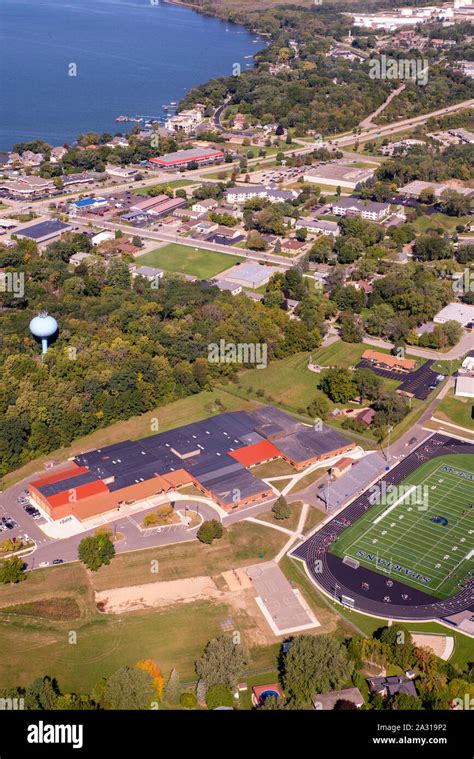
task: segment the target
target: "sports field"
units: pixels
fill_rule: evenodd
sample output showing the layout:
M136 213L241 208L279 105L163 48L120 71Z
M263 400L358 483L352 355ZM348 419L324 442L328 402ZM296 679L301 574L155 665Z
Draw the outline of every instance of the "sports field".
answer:
M136 259L137 265L141 266L146 265L160 268L166 271L192 275L202 279L210 278L242 261L241 257L200 248L172 243L144 254Z
M424 463L393 490L371 491L376 495L371 500L376 501L359 520L343 532L330 551L340 557L349 556L359 561L360 565L386 574L439 598L445 599L456 593L474 570L474 457L467 455L446 455Z

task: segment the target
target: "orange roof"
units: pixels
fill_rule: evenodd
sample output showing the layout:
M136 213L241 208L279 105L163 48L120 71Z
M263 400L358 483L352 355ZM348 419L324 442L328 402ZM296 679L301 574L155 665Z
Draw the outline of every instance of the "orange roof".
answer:
M172 486L176 487L184 485L192 484L194 480L188 472L183 469L178 469L180 470L172 471L164 475L163 474L163 479Z
M169 489L169 484L168 479L160 475L156 474L153 479L153 483L164 491L170 490Z
M101 480L96 480L96 481L79 486L75 488L68 489L51 496L47 499L49 504L53 508L64 505L68 503L74 503L88 497L104 493L109 492L109 489L105 483Z
M73 463L71 466L56 473L44 476L37 480L30 482L31 485L37 488L63 480L89 471L86 467L80 467Z
M393 367L399 366L412 371L416 366L416 360L410 359L405 359L371 350L367 350L362 354L362 358L379 363L382 363L388 366Z
M281 452L269 441L262 441L234 451L230 451L229 454L231 456L244 466L251 466L276 457L281 456Z

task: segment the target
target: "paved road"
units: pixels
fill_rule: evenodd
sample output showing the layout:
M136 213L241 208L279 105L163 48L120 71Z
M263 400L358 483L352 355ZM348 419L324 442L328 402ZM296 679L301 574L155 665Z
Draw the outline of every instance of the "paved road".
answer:
M286 269L293 267L296 259L290 259L277 255L269 253L261 253L228 245L198 240L180 236L178 234L164 231L152 231L148 229L133 228L133 234L142 238L169 243L176 243L194 248L202 248L234 256L239 256L258 263L273 264L283 267ZM129 226L115 222L101 220L100 224L101 228L114 231L118 230L122 231L126 234L130 234L131 230ZM76 226L82 226L86 231L88 228L89 220L75 219L74 222Z
M402 92L403 92L406 87L406 84L402 84L401 86L389 94L385 101L370 115L360 122L359 126L363 128L368 128L376 126L373 122L376 117L389 105L392 100Z
M474 350L474 332L469 332L464 334L456 346L447 352L436 351L408 346L407 353L420 357L440 361L447 361L457 359L462 357L472 350ZM394 347L391 342L378 338L374 338L366 336L363 342L376 347L385 348L390 350Z
M9 488L0 494L0 516L11 516L17 524L15 528L1 533L3 539L26 534L35 541L37 548L25 561L29 569L36 569L43 562L51 563L55 559L61 559L65 562L77 560L77 551L80 540L84 537L95 533L96 527L78 535L63 539L52 539L46 536L40 528L46 520L35 521L26 513L17 501L18 496L23 492L30 482L38 477L37 472ZM144 535L137 525L146 513L152 509L149 504L139 512L129 515L117 513L116 519L105 524L111 529L124 535L123 539L116 543L117 553L155 547L160 547L174 543L187 542L195 539L196 530L188 530L183 524L162 528L161 532L151 530ZM276 499L272 499L247 509L230 514L222 519L223 524L227 526L270 509ZM207 504L191 500L179 501L179 511L187 508L195 510L206 520L219 518L218 512ZM58 471L68 465L65 461L53 470Z

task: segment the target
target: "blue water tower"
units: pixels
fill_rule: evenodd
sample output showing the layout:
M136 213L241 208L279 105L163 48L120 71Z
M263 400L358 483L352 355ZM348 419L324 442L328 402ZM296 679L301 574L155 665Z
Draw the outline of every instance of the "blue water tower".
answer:
M45 354L48 348L48 339L52 337L58 330L58 323L52 316L48 315L46 311L42 311L30 321L29 328L32 334L37 338L41 339L42 349L42 353Z

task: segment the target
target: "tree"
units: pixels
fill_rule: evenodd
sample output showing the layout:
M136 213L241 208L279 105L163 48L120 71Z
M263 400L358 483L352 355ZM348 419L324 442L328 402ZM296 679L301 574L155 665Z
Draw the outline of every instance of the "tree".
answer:
M272 508L275 519L280 520L284 520L288 519L291 515L291 510L284 496L280 496L276 501Z
M312 636L302 635L293 640L284 658L283 669L283 683L286 697L302 708L310 707L316 694L339 688L351 677L352 665L345 648L337 639L329 635Z
M17 583L27 579L27 574L23 572L23 560L19 557L13 557L11 558L2 560L0 563L0 584Z
M299 242L305 242L307 238L308 233L308 229L306 227L302 227L297 230L295 234L296 238Z
M462 216L470 213L470 209L471 201L469 197L457 192L453 189L445 189L440 196L441 207L443 212L450 216Z
M214 539L220 539L223 534L223 527L220 521L213 519L203 522L197 532L197 538L202 542L208 544L212 544Z
M207 690L205 698L208 709L214 709L220 706L234 707L234 698L230 689L226 686L222 684L217 684L212 686Z
M333 249L333 240L332 236L322 235L313 244L309 252L309 259L317 263L326 263Z
M108 534L103 532L102 534L87 537L82 539L79 544L78 551L78 557L91 571L97 571L103 564L108 565L115 554L115 548Z
M181 692L181 684L178 672L174 667L171 671L169 678L166 684L165 689L164 695L165 699L168 704L173 705L179 703L180 696Z
M103 696L102 704L103 708L111 710L143 710L149 708L150 704L156 697L155 689L150 674L143 670L128 666L124 666L117 670L107 681Z
M229 688L234 689L242 673L247 666L248 662L246 653L241 645L234 643L231 637L227 636L222 636L210 641L207 645L202 656L196 662L196 671L200 679L204 681L205 685L209 687L219 684L223 684Z
M164 679L159 668L152 659L140 660L135 666L137 669L141 670L149 674L151 678L156 697L159 701L162 698L164 689Z
M330 410L330 405L328 401L325 397L321 395L320 397L314 399L310 404L307 409L309 415L316 419L326 420Z
M451 258L452 254L448 242L442 237L436 234L424 234L419 236L416 240L414 248L414 254L417 259L425 261L437 260Z
M382 378L376 375L371 369L367 368L368 369L359 369L354 372L354 379L357 385L358 393L362 400L374 400L379 397L383 387L383 382Z
M357 392L357 389L352 377L350 371L344 368L334 368L326 371L320 383L320 388L334 403L346 403L354 398Z
M410 710L423 710L423 706L421 700L415 696L403 693L398 693L391 699L390 704L390 709L395 710L400 710L405 711Z
M26 690L24 695L25 703L25 708L29 710L50 710L55 708L59 693L59 689L56 680L47 676L42 678L36 678Z

